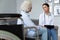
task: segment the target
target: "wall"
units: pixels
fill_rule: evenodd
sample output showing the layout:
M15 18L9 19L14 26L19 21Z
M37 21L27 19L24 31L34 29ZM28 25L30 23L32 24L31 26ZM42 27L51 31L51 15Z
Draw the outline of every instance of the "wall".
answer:
M40 14L43 13L42 8L42 4L46 1L44 0L45 1L41 0L32 0L32 9L31 18L34 19L38 19Z
M16 0L0 0L0 13L16 13Z

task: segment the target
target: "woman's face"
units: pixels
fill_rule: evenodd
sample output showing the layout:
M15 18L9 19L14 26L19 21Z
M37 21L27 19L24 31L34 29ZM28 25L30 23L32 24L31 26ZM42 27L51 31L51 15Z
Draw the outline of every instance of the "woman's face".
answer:
M32 5L29 5L28 8L28 9L30 13L32 9Z
M29 12L31 12L32 8L31 6L29 9Z
M43 7L44 12L49 12L49 7L48 7L45 5L41 6Z

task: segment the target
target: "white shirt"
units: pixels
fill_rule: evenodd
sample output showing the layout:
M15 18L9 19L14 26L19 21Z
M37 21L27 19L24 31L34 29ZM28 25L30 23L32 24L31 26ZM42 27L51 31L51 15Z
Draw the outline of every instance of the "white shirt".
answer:
M36 26L32 21L30 18L29 13L27 13L23 11L21 11L21 13L23 21L24 27L28 26L32 27L30 26ZM18 18L17 24L19 24L20 20Z
M41 13L43 14L40 14L39 19L39 25L43 25L41 26L48 25L54 25L54 15L51 13L48 14L50 15L46 15L45 13Z

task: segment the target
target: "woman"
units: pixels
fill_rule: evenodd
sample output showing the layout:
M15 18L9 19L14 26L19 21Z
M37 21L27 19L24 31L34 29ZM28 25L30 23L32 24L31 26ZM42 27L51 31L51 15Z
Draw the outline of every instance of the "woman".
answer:
M44 3L42 6L44 11L41 15L40 13L39 20L39 25L44 26L42 27L47 27L48 35L48 40L51 40L51 36L52 38L52 40L57 40L58 40L57 36L56 31L54 28L54 17L53 12L52 14L49 10L49 4L48 3Z
M21 17L23 20L24 27L27 27L36 26L32 21L30 17L29 11L30 13L32 8L32 3L29 1L25 1L21 4L20 9L21 7L21 13L19 13L23 16ZM34 36L35 32L32 30L31 32L29 29L27 34L29 37L32 36L30 37ZM20 24L20 20L18 18L17 24Z

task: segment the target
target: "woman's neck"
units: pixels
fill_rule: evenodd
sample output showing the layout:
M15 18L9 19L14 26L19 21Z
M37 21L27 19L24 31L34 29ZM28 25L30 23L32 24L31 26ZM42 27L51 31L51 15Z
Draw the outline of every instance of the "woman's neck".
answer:
M49 11L44 13L47 15L49 15Z

